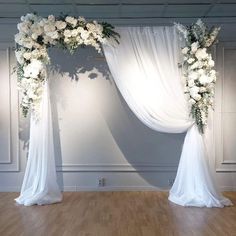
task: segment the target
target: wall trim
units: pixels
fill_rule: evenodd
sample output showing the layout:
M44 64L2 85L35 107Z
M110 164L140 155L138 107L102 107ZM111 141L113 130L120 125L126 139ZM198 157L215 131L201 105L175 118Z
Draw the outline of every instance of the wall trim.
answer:
M12 60L13 59L15 63L15 58L11 57L13 49L11 47L11 43L4 43L0 42L0 50L6 50L6 57L8 69L8 73L9 93L9 99L8 97L9 103L9 136L9 159L7 162L3 161L0 162L0 172L18 172L20 171L20 167L19 142L19 131L18 124L19 120L18 111L18 94L17 89L16 76L11 74L11 70Z
M168 192L169 190L169 188L160 188L153 186L108 186L104 187L86 186L64 186L62 190L61 188L61 191L68 192L84 192L82 191L89 192L93 192L120 191L157 191ZM0 192L19 192L20 194L21 186L0 186ZM220 191L224 192L227 191L236 191L236 186L220 186Z
M176 172L178 167L177 165L158 165L142 164L142 165L133 163L135 164L111 164L107 165L95 164L65 164L61 166L57 166L56 169L59 172Z

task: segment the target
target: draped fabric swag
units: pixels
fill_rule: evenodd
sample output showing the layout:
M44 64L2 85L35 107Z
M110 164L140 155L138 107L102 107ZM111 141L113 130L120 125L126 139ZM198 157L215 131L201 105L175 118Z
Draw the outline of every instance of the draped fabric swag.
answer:
M222 207L226 205L231 205L230 201L222 196L217 190L214 184L209 171L203 138L199 133L196 125L189 115L189 110L183 87L181 83L181 72L177 65L180 60L180 41L177 33L175 27L122 27L117 29L121 36L121 40L120 45L115 47L109 46L104 47L105 56L111 72L118 88L131 109L142 122L152 129L157 131L169 133L181 133L187 131L180 160L176 178L169 195L169 200L177 204L185 206L210 207Z

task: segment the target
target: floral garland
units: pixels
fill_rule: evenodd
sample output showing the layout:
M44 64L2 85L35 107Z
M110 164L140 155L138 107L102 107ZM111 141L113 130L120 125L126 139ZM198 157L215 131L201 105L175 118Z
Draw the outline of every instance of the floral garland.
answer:
M209 30L204 23L200 19L195 23L190 26L184 26L180 24L176 24L177 29L184 37L186 45L182 50L183 58L183 78L185 82L185 92L188 96L188 99L192 116L195 120L199 130L203 135L204 129L207 124L207 121L209 108L213 108L214 93L216 78L216 72L213 68L215 64L210 51L211 46L213 45L219 32L220 28L218 27L213 27Z
M80 46L85 46L89 45L95 48L100 54L101 50L101 44L108 43L109 38L114 40L118 43L119 34L115 32L113 26L105 22L101 23L95 22L97 21L88 22L82 17L77 18L69 16L55 18L57 17L51 15L46 18L43 18L35 14L28 14L20 18L22 22L17 25L19 31L15 36L15 41L17 45L15 53L17 61L18 86L22 93L21 107L24 116L26 116L30 108L31 108L33 114L36 114L39 108L40 102L42 97L43 85L47 79L46 70L46 65L51 63L47 50L48 47L56 46L68 50L72 53Z

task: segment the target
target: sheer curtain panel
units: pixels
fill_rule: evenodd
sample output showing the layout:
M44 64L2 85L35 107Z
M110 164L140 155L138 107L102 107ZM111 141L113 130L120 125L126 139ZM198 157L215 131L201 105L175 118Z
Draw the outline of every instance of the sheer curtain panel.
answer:
M16 199L15 199L18 204L22 204L28 206L36 204L40 205L56 203L62 201L62 195L57 184L55 162L54 152L53 137L53 133L51 113L50 99L48 83L46 83L44 87L43 98L41 104L40 111L41 109L40 119L36 120L31 116L30 133L29 148L29 152L25 174L21 191L20 196Z

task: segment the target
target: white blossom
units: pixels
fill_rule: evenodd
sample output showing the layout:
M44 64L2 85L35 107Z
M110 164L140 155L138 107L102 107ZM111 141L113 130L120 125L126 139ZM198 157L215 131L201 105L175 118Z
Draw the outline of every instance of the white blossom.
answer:
M206 48L200 48L196 51L195 55L198 60L202 60L207 58L208 57L208 53L206 52Z
M39 74L43 68L43 66L42 62L36 59L32 59L30 63L26 66L24 68L24 76L26 77L37 78Z
M197 42L195 42L191 44L191 52L194 53L196 52L199 46L199 43Z
M65 19L66 22L70 24L74 27L77 25L78 20L73 17L69 16L68 15Z
M187 54L189 52L189 48L188 47L184 47L182 50L182 54Z

